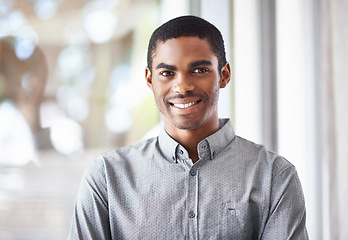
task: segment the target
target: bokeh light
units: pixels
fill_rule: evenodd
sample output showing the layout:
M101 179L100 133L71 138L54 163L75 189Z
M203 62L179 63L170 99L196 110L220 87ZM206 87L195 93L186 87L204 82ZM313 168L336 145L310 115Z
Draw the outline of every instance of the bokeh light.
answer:
M127 109L126 107L122 107L118 106L118 107L109 108L106 114L105 119L105 123L108 129L113 132L119 134L125 133L132 125L132 117L130 113Z
M86 14L84 20L84 26L91 41L98 44L104 43L108 41L112 38L117 22L117 19L115 15L111 10L106 2L102 1L96 1L86 4L84 9Z
M0 16L6 14L12 10L14 1L12 0L2 0L0 6Z
M12 103L5 101L0 104L0 147L1 151L0 158L0 165L15 166L22 166L28 164L28 163L37 159L34 140L29 126L18 109Z
M24 73L21 79L21 81L22 85L21 83L23 89L27 94L34 90L35 87L33 82L35 77L32 73L28 72L27 72L25 73Z
M75 156L73 157L79 156L83 153L84 149L83 134L83 129L79 124L72 120L68 118L60 118L55 121L51 127L51 134L50 136L52 144L57 151L62 154L68 156Z
M67 106L67 110L70 117L77 121L82 121L86 119L88 117L89 113L89 106L87 102L82 98L76 96L71 99Z
M72 46L70 46L61 51L61 52L58 57L58 67L60 71L60 75L62 76L63 80L65 79L67 80L79 75L82 72L84 63L84 55L82 51L76 47Z
M52 18L56 13L57 9L57 2L54 0L37 0L34 6L34 8L35 12L39 19L44 20L48 20Z
M18 59L23 60L25 60L29 58L33 53L35 49L36 45L31 39L27 38L22 38L20 37L16 39L15 46L15 51L18 58Z

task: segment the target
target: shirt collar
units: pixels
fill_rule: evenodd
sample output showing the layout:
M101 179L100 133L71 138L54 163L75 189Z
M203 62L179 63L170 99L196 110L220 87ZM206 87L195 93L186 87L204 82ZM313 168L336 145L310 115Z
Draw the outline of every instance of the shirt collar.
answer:
M209 136L205 139L209 144L210 149L211 159L213 159L226 147L228 143L230 143L235 136L235 134L231 121L228 119L219 119L220 127L220 129L216 132Z
M179 143L177 142L169 136L169 135L165 130L163 126L159 135L159 145L162 152L166 159L174 163L176 163L177 162L176 157L176 150L179 145Z
M228 119L219 119L220 129L216 132L209 136L198 144L198 147L203 144L207 145L210 149L210 159L214 159L230 141L234 138L235 134L231 121ZM180 144L170 137L163 127L159 135L159 145L162 152L166 159L173 163L177 163L176 153L180 145Z

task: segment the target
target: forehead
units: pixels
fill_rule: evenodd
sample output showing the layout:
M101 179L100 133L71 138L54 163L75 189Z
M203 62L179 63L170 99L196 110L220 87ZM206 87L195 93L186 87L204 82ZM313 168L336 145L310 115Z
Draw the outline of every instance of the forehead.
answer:
M205 39L202 39L198 37L181 37L177 38L170 39L164 42L158 42L155 51L153 55L153 63L155 64L161 62L172 64L177 64L184 63L192 61L201 60L205 59L217 64L217 58L211 49L209 42Z

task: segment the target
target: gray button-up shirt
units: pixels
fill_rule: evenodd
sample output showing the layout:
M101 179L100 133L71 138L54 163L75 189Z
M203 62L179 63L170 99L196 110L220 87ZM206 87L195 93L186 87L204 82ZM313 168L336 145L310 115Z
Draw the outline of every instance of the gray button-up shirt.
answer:
M120 148L103 154L94 161L84 175L76 203L69 239L215 239L308 239L305 224L306 213L304 199L300 182L295 167L285 159L261 146L236 136L229 120L220 120L221 129L197 144L199 159L194 165L189 157L186 149L174 140L163 130L158 137L143 141L133 146Z

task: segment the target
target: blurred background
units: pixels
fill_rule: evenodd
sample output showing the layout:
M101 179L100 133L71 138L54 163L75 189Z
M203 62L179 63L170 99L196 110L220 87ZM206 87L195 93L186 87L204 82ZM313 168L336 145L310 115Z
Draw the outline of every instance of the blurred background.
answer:
M161 117L157 110L151 92L147 87L144 79L146 63L147 44L152 31L167 20L181 15L192 14L205 18L220 29L224 37L228 59L232 66L233 78L228 88L221 90L219 111L220 117L231 118L238 135L266 146L284 156L297 167L303 186L307 207L307 225L311 239L348 239L347 219L348 185L347 177L348 169L348 110L348 44L348 2L343 0L218 0L42 0L0 0L0 239L67 239L75 198L83 172L92 159L104 151L135 143L144 138L156 135L161 126Z

